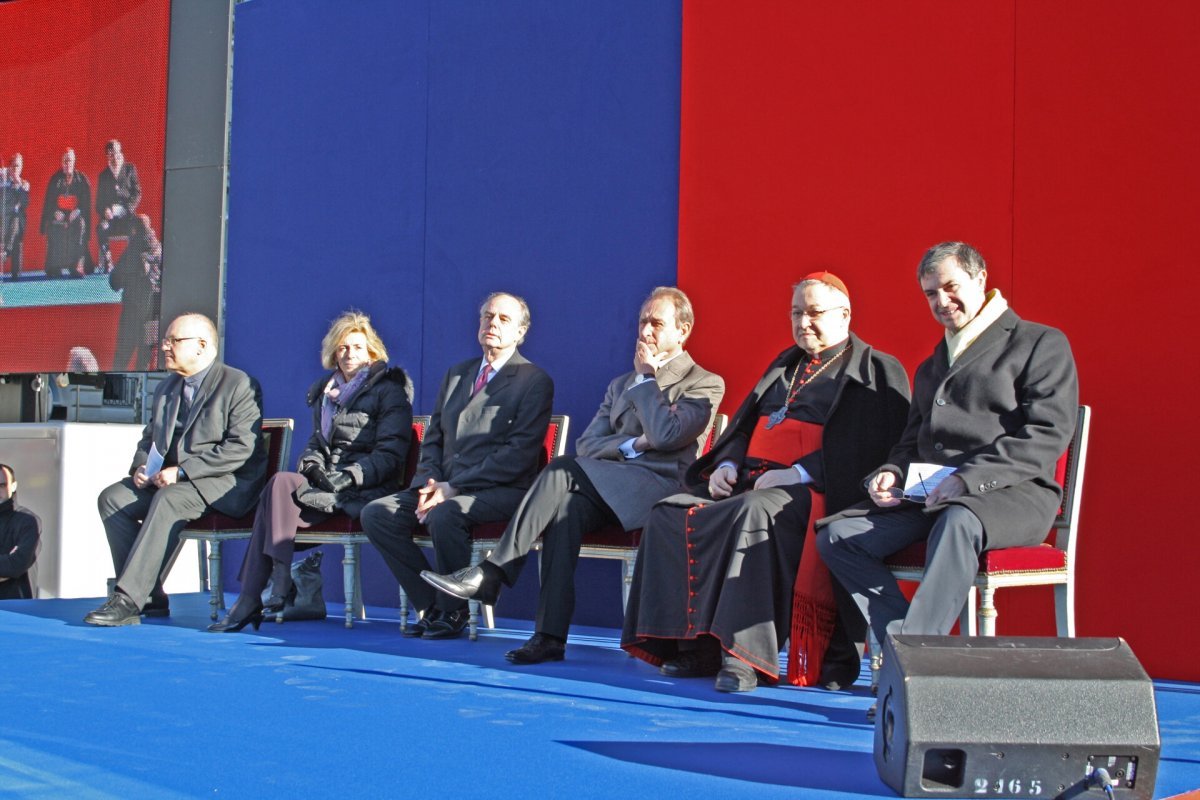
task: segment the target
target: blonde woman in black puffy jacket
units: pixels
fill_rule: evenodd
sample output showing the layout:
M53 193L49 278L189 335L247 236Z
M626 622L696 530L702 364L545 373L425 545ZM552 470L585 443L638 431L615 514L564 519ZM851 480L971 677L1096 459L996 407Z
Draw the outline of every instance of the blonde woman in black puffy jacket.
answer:
M365 313L349 310L333 322L322 343L322 364L332 372L322 375L310 388L306 399L313 412L313 432L298 462L297 472L279 472L269 480L258 502L252 535L241 570L242 593L224 618L207 629L212 632L237 632L250 623L257 629L264 615L282 610L291 587L290 570L297 530L310 527L339 511L356 518L365 504L394 490L405 464L411 438L412 418L412 383L402 369L387 367L387 351ZM265 604L260 598L269 578L272 583L272 594Z

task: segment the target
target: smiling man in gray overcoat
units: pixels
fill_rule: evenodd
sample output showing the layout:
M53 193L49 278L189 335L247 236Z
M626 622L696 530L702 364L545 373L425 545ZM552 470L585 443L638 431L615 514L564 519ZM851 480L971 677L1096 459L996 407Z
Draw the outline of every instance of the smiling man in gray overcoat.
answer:
M919 263L918 280L934 317L946 330L931 356L917 368L906 430L885 464L867 478L869 501L820 522L817 543L824 562L860 605L880 642L890 633L943 635L948 633L962 610L983 550L1042 543L1061 503L1062 489L1055 481L1055 466L1074 434L1078 399L1077 371L1068 341L1060 330L1020 319L997 290L987 291L987 267L980 253L963 242L946 242L930 248ZM910 606L884 562L886 557L921 539L928 541L925 576ZM915 463L930 463L954 469L920 499L901 491L910 466Z

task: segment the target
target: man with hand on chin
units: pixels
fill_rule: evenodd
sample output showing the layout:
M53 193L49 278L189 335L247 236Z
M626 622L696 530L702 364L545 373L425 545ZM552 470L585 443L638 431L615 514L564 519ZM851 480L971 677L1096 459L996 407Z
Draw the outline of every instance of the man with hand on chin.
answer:
M471 554L470 530L477 524L510 519L537 473L538 462L552 410L553 382L547 373L523 357L518 349L530 327L529 307L521 297L506 293L493 293L481 304L478 337L483 353L451 368L444 378L420 450L420 463L408 489L372 501L361 512L363 529L421 615L418 623L405 629L405 636L444 640L459 637L469 620L467 601L438 594L418 577L430 567L420 547L412 540L420 524L425 526L433 541L437 568L450 572L469 565Z
M791 346L775 357L711 451L698 459L686 473L686 493L671 495L656 505L643 529L621 645L671 678L714 677L717 691L743 692L780 679L778 652L785 640L792 639L789 667L794 683L839 688L852 684L860 672L865 623L848 596L843 603L816 555L810 534L813 522L827 510L841 510L865 497L861 476L885 457L902 432L908 408L908 378L898 360L871 347L851 332L851 299L844 281L825 270L806 275L790 292ZM835 618L835 605L848 610Z
M577 456L558 457L543 470L520 505L493 553L480 565L448 574L422 572L423 579L447 594L494 604L502 584L513 586L530 550L541 537L541 588L534 635L522 646L505 654L510 663L527 664L562 659L575 600L574 573L584 533L616 521L628 531L642 527L654 503L677 490L684 470L694 461L723 395L723 379L697 365L683 348L695 321L687 295L673 286L653 289L640 311L632 370L612 380L596 415L576 443Z
M1074 434L1078 401L1078 384L1074 360L1066 337L1057 329L1020 319L997 290L988 291L986 263L976 250L963 242L946 242L928 249L920 263L917 277L934 318L945 330L932 355L917 368L907 428L885 463L867 478L869 501L822 521L817 546L828 567L854 597L881 643L889 633L947 635L963 607L983 550L1037 544L1045 539L1061 502L1062 490L1054 478L1056 464ZM928 541L925 574L911 604L905 599L883 559L918 540ZM930 489L923 501L906 498L900 491L911 464L932 463L955 470Z

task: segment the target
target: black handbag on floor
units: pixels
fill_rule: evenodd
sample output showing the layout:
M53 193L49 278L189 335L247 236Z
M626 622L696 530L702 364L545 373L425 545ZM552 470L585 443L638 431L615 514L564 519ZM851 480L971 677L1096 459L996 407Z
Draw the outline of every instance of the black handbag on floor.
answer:
M327 612L322 592L323 582L320 566L324 551L317 549L291 566L292 588L287 597L284 609L280 614L284 621L317 620L326 618ZM264 598L269 597L273 589L269 585L264 592Z

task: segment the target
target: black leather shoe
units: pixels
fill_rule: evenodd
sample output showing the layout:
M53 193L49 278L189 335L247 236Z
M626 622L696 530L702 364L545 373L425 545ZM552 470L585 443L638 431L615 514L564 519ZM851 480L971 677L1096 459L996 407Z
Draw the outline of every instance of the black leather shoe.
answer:
M421 572L421 578L442 592L464 599L478 599L490 604L494 601L498 589L487 580L483 567L478 566L469 566L447 575L439 574L426 569Z
M419 619L415 623L406 626L402 633L403 636L411 638L422 638L432 623L437 619L440 614L439 610L435 608L431 608Z
M469 610L464 608L453 611L440 613L436 619L430 621L422 635L421 639L451 639L459 637L468 624L469 618Z
M508 661L515 664L534 664L549 661L562 661L565 656L565 644L553 637L539 633L535 633L519 648L507 652L505 656Z
M169 597L164 593L158 596L152 595L146 604L142 609L142 615L149 617L170 617L170 606Z
M841 691L847 691L852 688L857 677L827 677L823 674L817 682L817 686L826 690L834 692Z
M263 602L256 597L253 608L246 608L250 603L240 602L240 597L238 602L234 603L228 614L224 615L224 619L209 626L209 633L235 633L248 625L254 625L254 630L258 631L258 626L263 624Z
M714 685L715 690L723 692L750 692L758 687L758 679L756 671L747 665L739 661L726 660L717 674Z
M109 599L99 608L85 615L84 622L92 625L110 627L141 624L140 609L128 596L116 590Z
M659 670L662 675L675 678L710 677L717 674L721 667L721 657L719 653L698 649L681 652L676 658L666 661L661 665Z
M848 690L858 678L861 671L861 661L840 663L824 663L816 685L830 691Z

